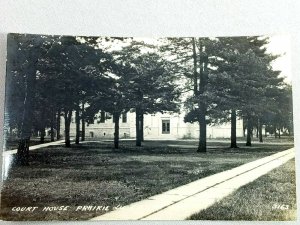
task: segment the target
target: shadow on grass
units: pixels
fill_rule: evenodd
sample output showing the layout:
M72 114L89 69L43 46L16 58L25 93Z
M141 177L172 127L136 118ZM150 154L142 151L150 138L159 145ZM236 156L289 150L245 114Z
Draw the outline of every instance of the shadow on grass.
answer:
M238 149L229 149L227 143L209 143L208 152L203 154L196 153L197 145L192 141L166 141L162 142L154 141L145 141L143 147L135 147L133 142L121 142L118 150L114 150L111 143L85 143L67 148L60 146L51 146L30 152L30 167L12 167L7 178L3 183L2 197L2 218L12 220L68 220L87 219L105 213L105 211L93 212L76 212L74 208L78 205L103 205L111 208L117 205L126 205L202 178L243 164L265 156L291 147L293 145L283 146L275 146L261 145L250 148L242 147ZM70 210L59 212L13 213L10 207L19 206L36 206L41 207L59 205L70 205Z

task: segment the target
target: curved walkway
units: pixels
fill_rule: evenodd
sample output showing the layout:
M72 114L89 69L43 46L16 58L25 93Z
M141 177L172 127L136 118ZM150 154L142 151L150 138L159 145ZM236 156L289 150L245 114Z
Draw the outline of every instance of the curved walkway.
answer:
M183 220L195 213L196 213L212 205L218 201L232 193L239 188L253 181L272 170L280 166L295 156L295 150L292 148L263 158L223 172L206 177L168 191L131 204L92 219L93 220Z
M16 154L17 153L17 149L12 149L14 150L7 150L2 152L2 159L1 163L2 171L2 181L6 179L8 175L8 172L11 166L12 162L12 155ZM64 143L66 141L62 140L59 140L59 141L44 143L45 144L40 144L32 146L29 147L29 151L31 151L45 147L52 146L60 145Z

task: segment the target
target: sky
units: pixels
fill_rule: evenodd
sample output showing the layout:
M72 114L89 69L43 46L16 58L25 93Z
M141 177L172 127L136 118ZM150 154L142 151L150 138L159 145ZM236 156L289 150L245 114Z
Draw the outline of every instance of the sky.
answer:
M272 66L274 70L278 70L282 72L281 73L280 76L285 77L285 82L286 82L291 84L292 80L291 63L291 37L288 35L282 34L278 34L280 35L275 35L269 36L270 38L269 39L270 43L266 46L267 48L267 52L271 53L275 55L281 55L277 59L273 61ZM144 41L149 42L152 44L156 44L154 38L154 42L152 38L143 38Z
M273 69L281 71L281 75L282 77L286 77L285 81L290 84L292 80L291 63L291 46L290 39L291 39L289 35L275 35L270 37L269 41L271 42L267 45L267 51L270 53L277 55L281 55L280 57L275 60L272 64Z
M280 76L285 77L285 82L289 83L290 85L292 82L291 61L291 46L290 39L291 39L289 35L279 34L281 35L276 35L268 36L269 38L269 44L265 47L267 47L267 52L271 53L275 55L281 55L277 59L273 61L272 66L274 70L278 70L281 71L281 72ZM155 45L159 44L159 43L156 38L135 37L137 38L134 38L138 41L143 41L146 43ZM113 48L111 49L116 50L122 49L121 48L122 44L118 43L115 43Z

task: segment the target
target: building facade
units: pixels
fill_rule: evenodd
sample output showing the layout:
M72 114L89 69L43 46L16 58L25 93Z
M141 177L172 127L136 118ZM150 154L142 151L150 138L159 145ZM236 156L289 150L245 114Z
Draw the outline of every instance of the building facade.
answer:
M172 113L156 113L154 114L148 114L144 115L144 136L145 140L150 139L190 139L199 137L199 127L198 123L184 123L184 114ZM95 120L93 124L87 124L85 133L87 138L104 139L111 139L114 135L114 118L108 113L99 117L103 119ZM120 116L120 138L136 138L135 117L135 112L129 112ZM231 127L229 123L216 126L207 126L207 138L230 138L231 132ZM237 137L243 137L243 120L237 120ZM70 135L75 137L76 126L74 118L71 123ZM64 134L64 127L61 125L61 134Z

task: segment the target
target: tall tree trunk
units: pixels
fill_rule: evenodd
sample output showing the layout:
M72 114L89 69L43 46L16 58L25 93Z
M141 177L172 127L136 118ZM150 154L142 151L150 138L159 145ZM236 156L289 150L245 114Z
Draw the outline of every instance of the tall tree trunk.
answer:
M279 127L278 132L278 137L280 140L281 136L281 131Z
M76 106L75 116L76 128L76 134L75 143L78 144L79 144L80 134L80 123L79 108L79 104L77 108Z
M206 126L200 122L199 125L200 130L199 133L200 131L199 136L199 143L198 147L197 152L206 152Z
M142 142L140 128L141 127L140 120L140 111L137 107L136 110L136 146L141 146L141 140Z
M50 127L51 131L50 130L51 134L51 142L55 141L54 140L54 127L55 123L54 125L55 117L55 112L53 108L52 107L51 114L51 129Z
M43 108L41 114L41 122L40 120L41 126L41 130L40 143L44 143L45 137L45 131L46 127L45 122L45 111Z
M208 66L208 57L205 52L201 51L203 47L200 41L200 47L199 51L200 57L200 68L199 91L194 95L198 97L199 103L198 101L199 107L199 113L198 120L200 128L199 131L199 143L198 147L197 152L206 152L206 135L207 129L206 114L207 108L206 103L207 102L203 101L202 94L204 93L208 78L207 68ZM194 60L195 59L195 55L193 55Z
M43 126L42 125L41 130L40 143L44 143L45 141L45 126Z
M195 38L192 38L193 52L193 78L194 90L194 94L196 97L198 90L198 80L197 65L197 60L196 47Z
M119 148L119 127L120 113L114 113L115 120L115 124L114 139L114 148L117 149Z
M36 71L34 67L35 63L29 67L29 68L27 72L26 81L25 93L24 104L20 133L17 153L16 156L16 164L19 165L29 165L28 158L29 160L29 147L31 134L32 122L32 118L34 103L35 84L36 78Z
M245 138L246 137L247 123L247 119L244 115L243 118L243 137Z
M205 109L203 105L200 106L199 123L199 139L199 143L198 147L197 152L206 152L206 134L207 126L206 122Z
M261 142L262 144L263 140L262 128L262 124L260 120L259 121L258 127L259 133L259 142Z
M265 125L265 131L264 129L265 133L265 137L267 137L267 133L266 129L267 130Z
M65 110L64 114L65 122L65 147L71 147L70 138L70 126L72 115L72 110Z
M232 110L231 113L231 146L229 147L234 148L239 148L237 147L236 132L236 110Z
M29 152L30 138L21 138L19 141L18 146L16 162L19 165L29 165L29 161L28 160L29 156Z
M247 139L246 146L251 146L252 145L251 142L251 133L252 131L251 120L248 116L247 121Z
M140 131L141 135L140 133L142 143L144 140L144 113L141 113L140 118L140 125L141 123L140 127Z
M84 106L84 102L82 105L82 115L81 113L82 126L81 141L85 141L85 119Z
M56 127L56 139L59 140L60 140L61 137L60 132L60 128L61 114L61 109L59 108L57 112L57 116Z

